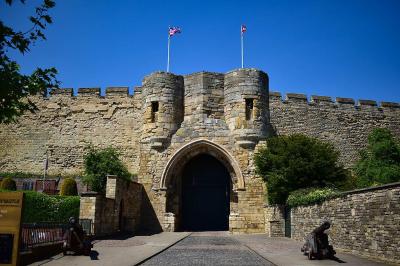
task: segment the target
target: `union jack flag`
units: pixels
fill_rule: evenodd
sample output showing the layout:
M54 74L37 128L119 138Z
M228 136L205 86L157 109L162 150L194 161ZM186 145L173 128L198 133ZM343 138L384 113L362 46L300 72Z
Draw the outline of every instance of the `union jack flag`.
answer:
M241 34L245 34L243 33L247 31L247 29L246 25L242 24L241 27Z
M181 33L181 29L178 27L169 27L169 36L172 36L178 33Z

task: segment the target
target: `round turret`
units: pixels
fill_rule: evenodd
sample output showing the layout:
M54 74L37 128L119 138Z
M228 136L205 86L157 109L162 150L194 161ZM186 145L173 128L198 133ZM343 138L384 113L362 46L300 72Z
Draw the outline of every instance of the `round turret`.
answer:
M266 137L269 120L269 80L267 74L261 71L254 69L236 69L225 74L224 85L224 89L225 119L238 145L243 146L254 145L258 140Z
M143 129L142 140L149 141L152 148L161 148L167 142L169 137L178 129L183 119L183 98L184 86L183 77L164 72L155 72L150 75L145 77L142 83L143 107L144 112L143 119Z

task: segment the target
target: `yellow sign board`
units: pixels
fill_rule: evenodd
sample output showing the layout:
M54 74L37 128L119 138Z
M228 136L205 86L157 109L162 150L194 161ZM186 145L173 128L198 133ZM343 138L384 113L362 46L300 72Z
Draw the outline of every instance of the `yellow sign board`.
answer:
M0 192L0 265L17 265L19 246L20 233L21 223L21 214L23 202L23 192Z

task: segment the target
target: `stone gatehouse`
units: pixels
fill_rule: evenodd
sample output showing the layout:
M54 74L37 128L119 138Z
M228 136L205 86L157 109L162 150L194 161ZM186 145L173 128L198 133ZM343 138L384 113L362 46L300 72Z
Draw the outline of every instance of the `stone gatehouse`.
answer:
M235 233L256 233L265 231L263 206L265 185L254 171L253 155L270 135L301 133L332 142L341 153L341 160L347 166L351 166L358 157L358 151L365 146L368 134L375 127L388 127L396 136L400 137L400 107L399 103L383 102L378 105L375 101L344 98L331 99L325 96L308 96L301 94L287 94L283 100L280 93L269 91L269 79L266 73L255 69L237 69L224 74L219 73L201 72L183 76L164 72L155 72L144 78L141 86L135 88L133 95L129 95L127 87L108 87L104 96L100 94L100 88L80 88L75 95L72 89L53 90L48 97L33 97L40 110L34 114L25 114L17 124L0 125L0 172L18 171L40 173L45 153L49 153L50 164L49 169L50 174L82 174L84 148L90 143L97 147L113 146L122 153L122 159L130 171L138 175L138 183L142 184L149 202L142 214L141 221L144 226L170 231L181 230L229 230Z

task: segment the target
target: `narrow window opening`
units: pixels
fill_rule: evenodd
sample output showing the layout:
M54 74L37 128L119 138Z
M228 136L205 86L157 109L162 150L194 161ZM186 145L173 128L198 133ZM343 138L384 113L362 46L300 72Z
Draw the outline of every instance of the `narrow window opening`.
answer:
M253 118L253 99L245 99L246 116L246 120L252 120Z
M151 122L157 122L159 107L159 103L157 102L152 102L151 105Z

